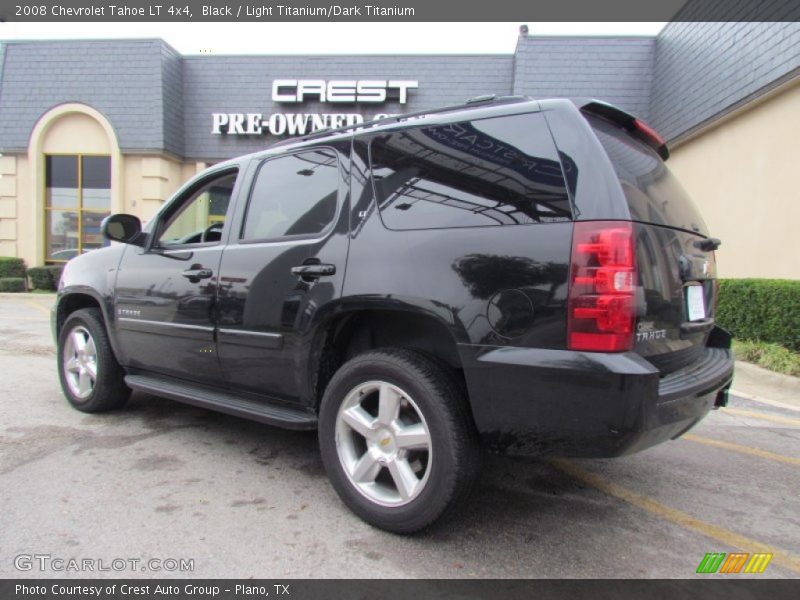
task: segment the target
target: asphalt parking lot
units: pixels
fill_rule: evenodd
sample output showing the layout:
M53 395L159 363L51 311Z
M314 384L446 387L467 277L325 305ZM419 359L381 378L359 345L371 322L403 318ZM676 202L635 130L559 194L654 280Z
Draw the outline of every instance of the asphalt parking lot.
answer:
M404 538L380 532L361 522L342 505L324 476L315 434L289 432L144 395L134 395L125 410L102 416L85 415L70 408L60 393L49 331L49 296L1 297L0 305L0 577L76 577L99 574L16 569L18 555L46 554L53 558L126 559L194 559L192 572L104 571L101 576L156 576L305 578L310 577L484 577L726 577L694 574L706 552L774 552L774 557L761 577L799 577L800 563L800 403L767 403L733 396L730 408L713 412L690 436L629 457L613 460L544 460L524 462L488 457L478 488L460 514L422 535Z

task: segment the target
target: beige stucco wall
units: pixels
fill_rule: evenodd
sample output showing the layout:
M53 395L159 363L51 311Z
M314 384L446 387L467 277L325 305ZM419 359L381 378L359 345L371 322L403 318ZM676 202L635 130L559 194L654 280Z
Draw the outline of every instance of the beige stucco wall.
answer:
M78 112L70 112L54 118L47 128L42 141L41 150L46 154L72 153L93 154L110 154L112 150L112 142L99 122L87 114Z
M17 256L23 258L30 267L41 263L44 244L40 211L36 196L41 193L42 179L38 180L35 190L30 173L28 155L13 154L0 157L0 256ZM177 189L192 177L206 168L206 163L198 162L183 163L167 156L139 155L120 155L121 184L118 191L122 201L119 211L135 214L145 223ZM48 141L47 152L67 152L65 145L57 145ZM74 146L74 152L86 152L86 145Z
M668 164L698 205L713 235L724 241L717 253L719 276L729 278L751 277L800 279L800 139L800 77L761 102L754 103L708 130L673 149Z
M150 219L165 201L187 180L206 168L207 164L199 162L186 163L165 155L146 155L124 154L119 150L112 126L101 114L84 105L68 104L56 107L41 117L31 136L30 148L26 154L7 154L0 157L0 256L19 256L30 266L42 264L44 257L44 154L57 153L108 154L112 159L112 212L127 212L137 215L144 221Z
M124 155L124 210L139 217L144 222L150 219L167 199L189 178L195 174L195 163L187 164L165 156Z
M23 192L21 188L25 173L24 165L20 165L16 155L5 155L0 157L0 256L18 256L18 225L17 221L18 213L18 197Z

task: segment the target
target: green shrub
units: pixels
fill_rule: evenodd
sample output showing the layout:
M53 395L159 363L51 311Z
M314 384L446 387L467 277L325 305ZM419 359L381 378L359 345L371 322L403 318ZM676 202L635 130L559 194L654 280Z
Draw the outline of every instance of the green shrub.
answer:
M64 267L62 263L61 265L49 265L45 268L49 271L52 283L52 290L57 290Z
M27 274L31 281L33 288L38 290L55 291L57 288L63 266L57 265L50 265L41 267L34 267L27 270Z
M800 353L794 352L779 345L747 340L743 341L734 340L733 347L737 359L747 361L775 372L796 377L800 376Z
M0 292L22 292L26 291L26 283L24 278L20 277L2 277L0 280Z
M779 344L786 348L800 352L800 281L793 280L743 279L720 280L720 292L716 320L720 326L726 329L737 339L758 341Z
M23 259L11 257L0 257L0 278L24 278L26 274L25 271L26 269L25 264Z
M46 290L51 289L52 283L51 275L46 267L35 267L27 269L27 274L30 279L33 289Z

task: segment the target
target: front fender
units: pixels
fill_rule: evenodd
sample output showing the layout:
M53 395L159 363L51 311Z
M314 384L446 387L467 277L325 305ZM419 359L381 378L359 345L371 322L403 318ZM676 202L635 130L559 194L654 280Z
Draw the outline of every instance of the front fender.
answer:
M75 310L94 305L98 306L102 313L112 348L118 355L117 339L115 333L115 316L113 311L114 293L118 267L127 246L118 245L90 252L69 261L63 271L51 319L54 338L57 343L60 330L69 314Z

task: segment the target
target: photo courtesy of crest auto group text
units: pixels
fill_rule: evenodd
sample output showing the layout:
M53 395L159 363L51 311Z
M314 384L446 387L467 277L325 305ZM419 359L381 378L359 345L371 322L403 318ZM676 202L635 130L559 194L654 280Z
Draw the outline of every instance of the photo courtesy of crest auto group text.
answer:
M47 0L0 10L0 599L351 598L355 596L510 598L622 595L795 598L800 590L800 277L795 172L800 134L800 7L792 2L669 0L654 6L622 0L447 5L443 2L341 6L231 2L113 5L101 0L70 8Z

